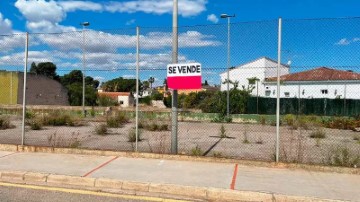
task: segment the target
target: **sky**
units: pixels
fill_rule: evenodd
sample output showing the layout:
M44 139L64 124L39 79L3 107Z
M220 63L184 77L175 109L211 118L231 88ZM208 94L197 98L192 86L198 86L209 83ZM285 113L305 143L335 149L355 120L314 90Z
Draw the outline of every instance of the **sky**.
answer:
M135 27L140 26L140 63L141 67L140 78L144 80L151 76L155 77L156 84L160 85L166 76L165 65L171 62L171 50L172 0L132 0L110 1L38 0L0 0L0 70L21 70L23 66L25 32L29 32L29 63L50 61L56 64L60 75L75 69L83 68L83 52L85 52L85 62L87 74L104 81L121 76L126 77L134 77L136 37ZM203 67L203 78L214 84L219 84L219 73L225 71L227 63L227 20L220 18L220 14L225 13L236 16L231 21L230 46L231 66L237 66L263 56L277 59L278 18L283 17L282 42L282 62L291 64L291 72L303 71L320 66L326 66L359 72L360 62L360 20L359 16L360 0L248 0L179 0L179 62L200 62ZM83 34L81 22L90 22Z

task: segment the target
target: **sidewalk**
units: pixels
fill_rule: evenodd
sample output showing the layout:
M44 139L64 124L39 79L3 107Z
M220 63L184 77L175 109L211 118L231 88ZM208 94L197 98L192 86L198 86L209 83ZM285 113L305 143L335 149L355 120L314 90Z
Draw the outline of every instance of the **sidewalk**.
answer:
M106 179L117 180L123 182L136 182L161 185L166 184L203 188L217 188L231 191L232 189L236 190L285 195L290 196L309 197L325 199L356 201L360 201L360 175L318 172L299 170L259 167L225 163L198 162L155 159L131 158L112 156L79 155L69 154L39 153L28 153L0 151L0 165L1 181L10 176L9 172L16 171L25 172L50 174L47 178L47 182L54 180L52 175L62 175L79 177L93 179Z

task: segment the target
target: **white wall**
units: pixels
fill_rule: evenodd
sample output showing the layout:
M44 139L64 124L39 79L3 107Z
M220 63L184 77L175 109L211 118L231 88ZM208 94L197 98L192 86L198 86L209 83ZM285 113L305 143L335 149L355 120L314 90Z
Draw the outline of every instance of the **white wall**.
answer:
M277 63L272 61L265 58L262 58L235 68L229 71L229 79L232 81L239 81L239 89L242 89L243 84L246 89L249 85L248 78L253 78L255 77L259 79L258 86L258 96L265 96L265 89L263 83L266 78L271 77L275 77L277 74ZM227 79L227 73L226 71L220 74L221 86L220 91L227 91L227 84L222 83ZM286 66L281 65L280 70L280 75L288 74L290 69ZM256 83L252 92L253 97L257 95ZM234 86L230 83L229 87L231 90Z
M332 99L339 98L344 98L344 95L348 99L360 99L360 83L350 83L346 81L340 82L339 81L333 82L330 81L326 82L315 82L309 83L311 82L285 83L280 86L280 97L285 99L285 92L289 92L289 98L294 98L294 97L298 98L300 95L300 98L328 98ZM270 89L270 96L263 96L266 97L276 98L276 83L266 83L264 86L264 90L263 94L266 94L265 91ZM327 90L327 94L323 93L322 94L322 90Z
M118 102L121 107L131 107L134 103L133 104L134 99L130 96L118 96ZM122 105L121 103L122 101Z

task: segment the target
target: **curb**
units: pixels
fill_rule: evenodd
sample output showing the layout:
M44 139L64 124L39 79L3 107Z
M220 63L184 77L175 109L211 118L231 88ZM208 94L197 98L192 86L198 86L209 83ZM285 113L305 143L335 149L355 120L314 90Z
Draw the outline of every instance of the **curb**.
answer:
M337 202L341 200L320 199L312 197L292 196L270 193L247 191L243 191L215 188L210 188L169 184L160 184L118 180L101 178L93 178L74 176L60 175L41 173L10 171L0 171L0 182L11 182L31 184L41 183L49 186L64 185L69 185L81 187L81 189L90 189L95 188L99 191L106 191L106 189L110 189L122 191L135 191L135 194L143 193L156 194L164 194L176 196L190 197L194 199L200 199L210 201L295 201L308 201L331 202Z
M269 168L290 169L297 169L310 171L327 172L350 174L360 175L360 169L358 168L335 167L316 165L302 164L284 163L266 162L246 160L233 159L225 158L205 157L201 157L182 155L160 154L151 153L131 152L112 151L102 150L77 149L75 148L60 148L52 147L34 146L18 145L4 144L0 144L0 151L23 152L37 152L46 153L69 154L91 155L104 156L114 156L130 158L137 158L160 159L170 160L189 161L199 162L222 163L227 163L238 164L248 166L265 167Z

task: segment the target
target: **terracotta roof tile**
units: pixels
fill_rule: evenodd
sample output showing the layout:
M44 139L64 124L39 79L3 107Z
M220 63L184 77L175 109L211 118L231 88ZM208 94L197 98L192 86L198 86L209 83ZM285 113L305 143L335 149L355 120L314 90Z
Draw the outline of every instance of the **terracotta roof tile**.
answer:
M289 74L281 76L280 79L282 81L319 81L338 80L360 80L360 74L348 71L345 71L333 69L325 67L320 67L318 68L306 71ZM265 79L268 81L276 81L277 77L272 77Z

